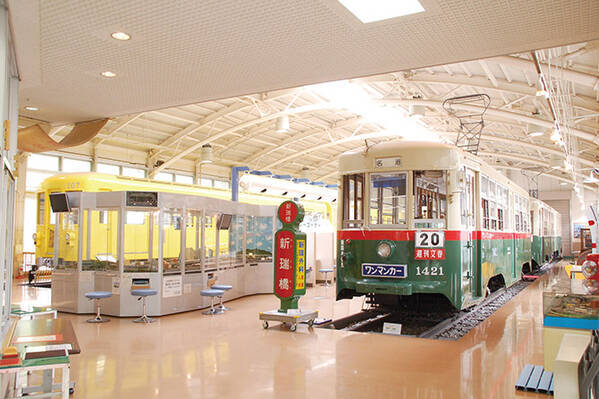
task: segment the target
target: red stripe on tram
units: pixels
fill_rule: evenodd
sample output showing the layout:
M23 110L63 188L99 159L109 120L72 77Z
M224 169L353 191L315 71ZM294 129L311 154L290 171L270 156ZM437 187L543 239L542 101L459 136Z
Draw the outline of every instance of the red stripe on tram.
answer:
M414 241L416 230L403 230L399 231L391 230L344 230L336 232L338 239L343 240L347 239L356 240L378 240L401 241ZM472 240L486 240L509 239L526 239L531 237L530 233L497 232L481 231L472 231ZM468 240L468 231L445 230L445 240L451 241Z

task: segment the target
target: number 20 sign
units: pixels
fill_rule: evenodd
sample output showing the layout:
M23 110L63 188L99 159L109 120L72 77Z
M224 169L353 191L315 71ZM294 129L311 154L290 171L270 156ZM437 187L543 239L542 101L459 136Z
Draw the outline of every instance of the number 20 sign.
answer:
M440 231L417 231L415 238L415 248L444 248L444 232Z

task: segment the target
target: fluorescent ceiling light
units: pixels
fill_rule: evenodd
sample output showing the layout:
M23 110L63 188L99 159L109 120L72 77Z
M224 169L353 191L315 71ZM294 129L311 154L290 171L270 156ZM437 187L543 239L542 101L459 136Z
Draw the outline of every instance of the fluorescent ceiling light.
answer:
M363 23L369 23L393 18L417 13L425 11L419 1L415 0L337 0Z
M109 71L103 71L105 72L101 72L101 75L108 78L112 78L116 76L117 75L113 72Z
M126 40L130 40L131 36L128 34L124 32L115 32L111 34L111 37L117 40L126 41Z
M32 106L24 106L25 110L32 111L38 111L39 109L38 107Z

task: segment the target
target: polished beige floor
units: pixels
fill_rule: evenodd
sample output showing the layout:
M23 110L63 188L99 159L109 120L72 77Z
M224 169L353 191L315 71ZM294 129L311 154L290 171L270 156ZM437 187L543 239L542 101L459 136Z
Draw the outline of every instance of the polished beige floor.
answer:
M132 323L130 319L112 318L111 322L99 325L84 322L90 316L58 315L72 320L83 353L72 357L72 378L77 384L74 398L399 398L421 399L547 397L539 394L516 392L513 385L525 363L543 364L541 294L537 281L482 324L459 341L452 342L308 328L302 324L294 334L278 326L263 331L257 312L275 309L279 303L273 295L261 295L239 299L228 303L232 310L222 315L207 316L198 311L159 318L157 322L147 325ZM356 312L361 308L361 300L333 302L334 289L317 286L300 303L303 308L319 309L321 315L337 317ZM12 301L42 305L50 304L49 290L15 286Z

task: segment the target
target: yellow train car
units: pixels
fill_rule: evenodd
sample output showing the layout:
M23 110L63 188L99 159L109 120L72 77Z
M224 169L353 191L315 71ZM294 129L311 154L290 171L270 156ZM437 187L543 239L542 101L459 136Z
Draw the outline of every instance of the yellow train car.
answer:
M222 199L230 199L231 194L230 190L128 177L108 175L93 173L65 173L52 176L42 182L41 189L37 194L37 228L33 238L35 243L37 260L41 263L49 263L54 255L55 226L57 214L51 212L49 196L51 193L66 192L150 191L164 192L208 197ZM91 236L96 237L107 237L107 240L92 240L93 253L110 254L116 250L116 242L112 242L117 228L116 219L110 211L102 212L95 211L91 221ZM59 215L59 222L62 230L70 233L60 235L59 242L61 253L66 255L61 261L77 260L77 247L71 244L77 241L72 239L76 233L76 227L79 223L77 214L68 213ZM181 216L175 212L165 213L165 237L164 260L177 258L180 246L179 235ZM336 207L325 201L301 200L307 215L316 219L321 218L332 224L336 217ZM239 201L243 203L266 205L277 205L289 198L263 194L239 193ZM125 226L129 237L137 237L134 233L135 229L145 229L150 222L148 215L140 212L127 212ZM140 243L138 239L125 242L127 257L126 262L135 269L135 252L147 253L149 243L146 236ZM205 243L208 260L216 251L216 233L216 217L207 217L204 224L208 237L214 237ZM221 230L219 240L219 256L230 256L230 245L226 232ZM185 227L190 230L195 230L195 219L192 224ZM138 265L145 269L150 265ZM139 238L145 237L140 230ZM193 235L189 234L190 240Z

